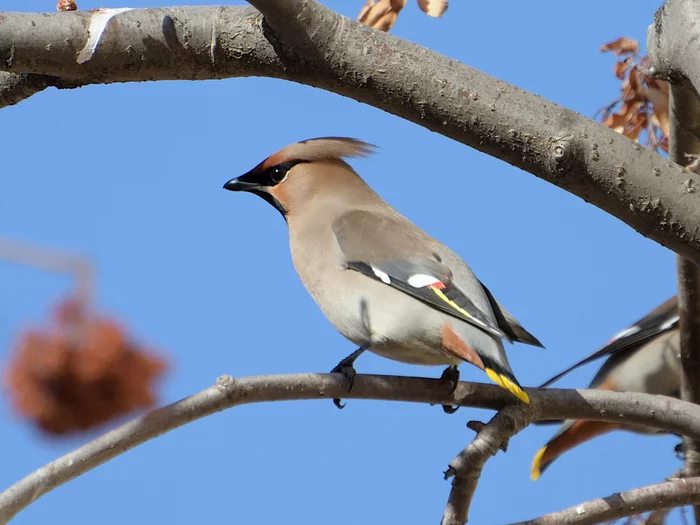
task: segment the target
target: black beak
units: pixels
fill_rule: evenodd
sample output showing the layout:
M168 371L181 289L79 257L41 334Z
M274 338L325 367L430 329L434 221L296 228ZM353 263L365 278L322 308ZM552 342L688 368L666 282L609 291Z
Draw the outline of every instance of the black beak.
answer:
M259 189L260 185L256 183L242 180L244 176L232 179L225 183L223 187L224 189L232 191L253 191Z
M283 205L272 195L265 188L264 184L260 184L259 182L252 182L246 179L252 178L259 179L259 176L247 173L239 177L234 178L225 183L223 187L224 189L232 191L243 191L252 193L260 197L274 207L285 217L287 212Z

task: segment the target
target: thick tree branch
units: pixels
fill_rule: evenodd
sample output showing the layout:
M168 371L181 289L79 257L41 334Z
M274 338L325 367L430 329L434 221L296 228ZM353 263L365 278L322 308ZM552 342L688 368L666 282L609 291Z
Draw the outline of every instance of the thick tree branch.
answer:
M700 21L700 3L696 0L666 0L656 13L654 23L649 26L647 37L647 50L657 73L675 84L684 81L689 81L697 90L700 86L700 29L698 25Z
M32 13L0 13L0 68L12 72L55 76L81 84L153 80L222 78L254 75L281 78L319 87L380 108L524 169L578 196L621 219L641 233L700 264L700 192L687 192L688 172L609 129L582 116L434 52L388 34L368 28L339 15L312 0L281 2L254 0L269 18L264 24L258 12L244 7L194 7L130 10L111 19L92 58L78 64L79 52L85 47L93 14L89 12L40 14Z
M136 419L109 432L93 441L39 469L0 494L0 523L4 524L34 501L57 487L145 442L193 421L234 406L251 403L288 400L345 398L350 399L370 399L456 405L499 410L517 403L510 393L495 385L460 382L453 395L446 395L444 382L432 379L369 375L357 375L351 392L347 392L346 380L337 374L299 374L295 375L260 376L236 379L226 376L219 378L216 385L190 397ZM531 400L531 417L536 420L547 419L588 419L639 424L700 439L700 406L668 397L644 394L591 390L526 389Z
M694 477L670 481L635 489L625 492L614 494L608 497L594 500L557 512L545 515L535 519L516 523L511 525L558 525L562 524L573 525L593 525L643 513L648 511L700 504L700 478Z
M648 47L655 69L671 82L670 105L670 119L669 158L680 165L697 165L700 154L700 99L698 92L700 85L700 4L697 0L668 0L656 13L655 22L648 30ZM689 402L700 403L700 268L694 262L678 256L678 277L681 343L681 398ZM684 441L685 463L684 476L700 476L700 442L686 437ZM700 181L696 175L687 181L688 192L697 192L700 188ZM700 524L700 505L694 508L696 524Z
M468 512L482 472L487 460L496 455L499 450L506 450L508 442L512 436L524 429L532 420L532 414L529 406L520 404L507 407L499 411L487 425L480 424L474 429L478 432L475 438L450 464L445 474L446 479L453 477L452 486L441 525L462 525L468 521Z
M681 398L687 401L700 404L700 268L693 262L679 256L677 264L678 268L678 290L680 317L681 357ZM670 104L671 130L669 143L671 159L678 163L688 163L690 155L700 155L700 137L697 130L700 125L700 100L692 86L681 84L672 84ZM684 442L685 467L684 476L691 477L700 475L700 441L685 437ZM700 524L700 507L696 506L694 510L696 524ZM700 188L700 181L695 180L694 184Z

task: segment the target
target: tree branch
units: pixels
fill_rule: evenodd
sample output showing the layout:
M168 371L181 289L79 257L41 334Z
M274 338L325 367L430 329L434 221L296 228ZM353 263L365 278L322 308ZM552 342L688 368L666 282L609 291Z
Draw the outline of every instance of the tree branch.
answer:
M661 483L614 494L608 497L594 500L557 512L545 515L535 519L516 523L511 525L558 525L564 523L568 525L593 525L643 513L643 512L689 505L700 504L700 477L680 479Z
M501 409L487 425L476 425L473 429L477 431L476 437L450 464L448 469L445 473L445 480L454 477L446 509L443 516L442 525L462 525L468 521L468 512L482 472L487 460L496 455L499 450L506 450L509 439L530 424L532 420L532 414L529 405L514 405ZM469 422L472 424L480 422Z
M700 405L700 268L693 262L679 256L677 260L678 274L678 289L680 320L681 362L681 399ZM678 163L688 163L688 155L700 155L700 138L697 132L700 124L700 100L692 86L671 84L670 113L670 129L669 152L671 159ZM700 442L685 436L683 446L685 461L684 477L692 477L700 475ZM700 525L700 506L694 507L695 523ZM698 180L693 182L698 186Z
M49 87L61 84L57 78L40 75L22 73L17 74L0 71L0 109L12 105L16 104Z
M287 400L349 398L444 404L499 410L517 403L509 392L495 385L461 382L452 395L447 394L444 382L432 379L370 375L356 375L352 391L348 393L346 380L337 374L298 374L294 375L259 376L236 379L226 376L219 378L215 386L127 423L41 468L18 482L0 495L0 523L5 523L34 501L59 486L133 448L176 428L211 414L242 404ZM700 439L700 406L663 396L595 390L525 389L531 398L532 419L587 419L638 424ZM488 434L495 436L495 429Z
M697 89L700 85L700 36L700 4L694 0L666 0L656 13L654 23L649 26L647 37L647 49L654 68L658 74L676 84L688 81Z
M634 229L700 264L700 192L687 192L689 172L596 122L425 48L369 28L341 16L312 0L281 2L269 0L253 0L268 15L265 24L257 11L242 7L188 7L164 9L136 9L119 14L110 20L93 56L82 64L76 59L88 40L88 29L96 14L89 12L51 13L1 13L0 70L53 76L80 84L176 79L201 79L255 76L282 78L325 89L380 108L526 170L576 195L619 218Z
M656 12L654 24L649 28L647 42L649 53L655 68L671 82L670 102L670 121L669 158L680 165L696 164L700 154L700 98L697 93L700 88L700 2L686 0L669 0ZM689 402L700 403L700 268L694 262L679 256L677 261L681 344L681 398ZM684 476L700 476L700 442L686 437L684 441L685 465ZM696 176L686 181L687 191L696 193L700 188L700 182ZM700 524L700 505L694 508L696 524Z

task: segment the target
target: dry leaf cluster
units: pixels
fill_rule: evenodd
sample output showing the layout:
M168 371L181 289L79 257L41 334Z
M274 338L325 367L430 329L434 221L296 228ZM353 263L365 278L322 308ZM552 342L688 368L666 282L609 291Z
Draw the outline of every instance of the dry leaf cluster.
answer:
M358 16L358 20L363 24L382 31L389 31L395 23L398 17L399 12L405 7L407 0L367 0ZM441 17L447 9L448 5L447 0L418 0L419 7L428 15L434 17Z
M77 6L74 0L58 0L56 7L58 11L73 11L77 10Z
M46 433L54 435L90 429L136 409L152 407L156 401L152 389L155 381L166 369L166 362L129 340L123 328L113 320L92 315L81 300L69 298L58 303L53 313L52 325L47 329L27 329L21 334L5 374L5 385L16 411L34 423Z
M654 150L661 150L668 152L669 120L669 86L667 82L649 77L631 64L635 63L647 70L651 64L647 56L639 57L639 43L634 39L623 37L601 46L601 51L614 53L619 59L614 68L615 74L622 82L620 97L609 105L598 112L602 115L602 122L609 127L636 141L644 144Z

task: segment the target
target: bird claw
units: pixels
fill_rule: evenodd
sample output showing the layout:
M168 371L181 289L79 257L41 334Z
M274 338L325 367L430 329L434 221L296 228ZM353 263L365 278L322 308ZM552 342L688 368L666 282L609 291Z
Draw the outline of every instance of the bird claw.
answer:
M337 373L342 375L345 379L349 380L349 385L348 392L351 392L353 387L356 374L356 370L354 369L353 364L355 359L353 355L341 360L336 367L331 370L331 374ZM334 398L333 403L337 408L342 410L347 404L341 404L341 400L338 398Z
M450 385L450 394L453 394L457 387L459 382L460 374L459 370L456 366L452 365L445 369L441 375L440 380L446 382Z
M450 394L453 394L457 387L459 382L460 374L459 369L455 366L450 366L444 370L439 380L446 382L450 385ZM447 414L454 414L459 408L459 406L442 405L443 411Z

